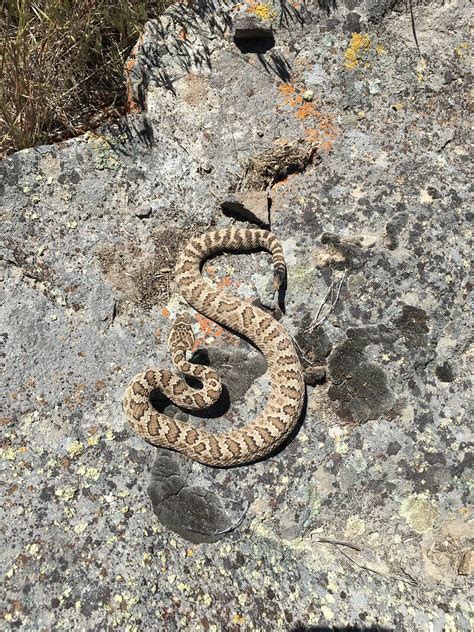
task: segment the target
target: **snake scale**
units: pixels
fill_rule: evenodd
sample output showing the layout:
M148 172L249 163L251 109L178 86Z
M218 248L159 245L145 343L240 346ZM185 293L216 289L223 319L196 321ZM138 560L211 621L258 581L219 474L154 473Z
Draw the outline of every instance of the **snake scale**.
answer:
M130 424L139 435L152 444L177 451L197 461L210 466L226 467L250 463L273 452L291 432L300 417L305 390L302 368L293 343L284 328L268 314L245 299L235 298L220 290L201 275L201 267L204 260L212 254L224 251L246 251L258 248L268 250L273 257L275 291L279 288L285 277L286 269L281 244L271 232L259 229L226 228L209 232L190 240L178 257L175 270L175 279L182 295L192 307L208 318L233 331L245 336L262 352L267 362L271 388L266 407L256 418L242 427L219 433L212 433L204 429L159 413L150 402L151 393L158 389L177 405L191 411L207 408L219 399L222 387L219 375L210 367L188 362L186 357L195 342L189 316L179 315L171 328L168 343L174 365L182 374L199 380L202 388L191 388L181 376L167 369L149 369L135 376L127 387L123 400L123 409Z

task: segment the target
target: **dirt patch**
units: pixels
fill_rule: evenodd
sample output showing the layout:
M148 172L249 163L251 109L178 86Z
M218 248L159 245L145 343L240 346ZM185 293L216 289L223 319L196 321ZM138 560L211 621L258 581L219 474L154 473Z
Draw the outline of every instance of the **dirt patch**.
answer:
M125 241L105 245L98 253L98 257L102 271L112 285L121 294L121 302L130 301L146 309L150 309L154 306L163 306L169 301L174 274L174 268L178 254L190 238L200 234L201 230L199 226L191 228L180 228L176 227L153 231L151 238L152 248L149 241L145 244L141 244L131 237ZM120 303L117 308L120 313Z

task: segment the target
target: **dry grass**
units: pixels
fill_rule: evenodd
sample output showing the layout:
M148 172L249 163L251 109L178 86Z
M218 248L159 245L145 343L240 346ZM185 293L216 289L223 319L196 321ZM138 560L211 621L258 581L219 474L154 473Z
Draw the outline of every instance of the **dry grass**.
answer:
M146 20L157 16L170 4L171 0L57 0L5 0L0 10L0 153L4 154L43 143L53 142L79 134L123 113L125 99L124 62Z

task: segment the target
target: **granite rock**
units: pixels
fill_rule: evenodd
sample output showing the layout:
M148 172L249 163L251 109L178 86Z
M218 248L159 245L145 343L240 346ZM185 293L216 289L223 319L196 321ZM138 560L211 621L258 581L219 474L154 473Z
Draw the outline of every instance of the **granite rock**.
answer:
M238 49L230 35L237 4L205 1L176 4L160 19L147 24L127 66L130 115L110 127L59 144L20 151L1 162L2 298L0 309L5 370L2 427L3 618L6 629L255 630L367 629L452 631L469 629L472 528L470 518L471 429L468 408L472 354L468 281L470 201L467 85L470 71L469 2L413 2L421 57L414 43L410 13L404 3L364 1L276 3L274 42L267 50ZM327 381L308 388L305 414L294 436L275 456L250 466L224 470L208 468L147 444L127 427L120 401L130 377L148 367L171 366L165 342L172 319L183 307L172 276L177 253L192 235L231 225L219 206L262 156L273 160L284 147L307 147L318 157L251 172L272 197L272 229L283 244L289 272L280 321L303 349L308 368L324 367ZM247 422L262 410L268 389L263 360L249 344L193 312L198 349L223 372L229 398L222 410L187 418L217 431ZM261 299L271 278L271 257L265 253L218 256L205 264L203 274L226 291L250 300ZM348 14L358 13L359 33L347 31ZM306 90L314 91L313 102L303 100Z

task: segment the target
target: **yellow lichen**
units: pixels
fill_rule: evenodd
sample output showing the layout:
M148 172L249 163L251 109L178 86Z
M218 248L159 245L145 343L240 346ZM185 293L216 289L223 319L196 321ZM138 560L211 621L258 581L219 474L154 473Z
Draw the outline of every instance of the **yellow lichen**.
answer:
M266 3L258 3L256 4L251 4L248 11L256 15L260 18L264 20L269 20L274 18L278 15L273 8Z
M55 491L55 495L60 498L64 499L67 502L71 501L74 498L77 491L77 487L71 486L66 486L68 487L61 488L57 488Z
M38 558L42 556L39 555L39 546L37 543L33 543L27 547L28 552L34 557L38 559Z
M334 614L330 608L326 606L322 606L321 608L321 612L324 617L326 620L330 620L334 618Z
M83 522L78 524L77 523L74 527L74 531L79 535L82 535L86 530L88 526L87 523Z
M16 458L16 453L14 449L10 447L5 451L5 459L9 461L14 461Z
M400 508L400 514L414 530L420 533L427 531L433 527L438 517L439 513L438 507L434 503L420 495L414 495L402 500Z
M87 479L91 479L95 481L100 477L100 471L96 468L92 467L80 466L77 471L80 476L82 476Z
M345 68L348 70L354 70L359 64L362 57L369 51L371 43L370 37L368 35L357 33L352 33L351 41L345 52Z
M463 59L467 50L469 49L469 44L465 42L462 42L459 46L454 49L454 52L458 58Z
M81 442L75 441L74 440L67 448L67 452L72 456L76 456L82 454L84 450L84 446Z
M98 444L100 440L100 435L93 435L87 438L87 442L88 446L92 447L98 445Z

